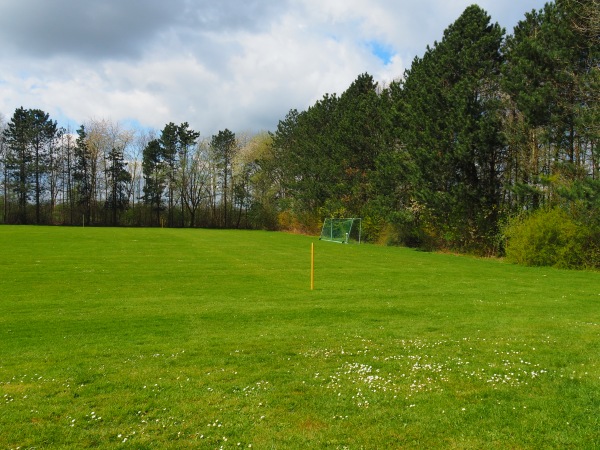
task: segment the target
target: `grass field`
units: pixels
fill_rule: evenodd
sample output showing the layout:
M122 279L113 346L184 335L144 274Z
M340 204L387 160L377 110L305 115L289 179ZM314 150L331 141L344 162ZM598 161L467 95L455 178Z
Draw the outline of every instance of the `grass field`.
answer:
M333 448L598 448L600 444L600 274L514 266L498 261L418 252L407 249L325 243L308 237L262 232L202 230L17 227L0 227L0 449L24 448ZM315 242L316 265L315 290L309 291L310 243Z

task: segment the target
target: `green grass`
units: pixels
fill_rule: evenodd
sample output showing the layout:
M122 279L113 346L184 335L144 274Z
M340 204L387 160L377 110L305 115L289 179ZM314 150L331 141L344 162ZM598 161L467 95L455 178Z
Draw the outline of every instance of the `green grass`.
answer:
M497 261L411 251L407 249L325 243L312 238L275 233L202 230L0 227L0 448L367 448L597 448L600 436L600 274L520 267ZM310 242L316 242L316 290L309 291Z

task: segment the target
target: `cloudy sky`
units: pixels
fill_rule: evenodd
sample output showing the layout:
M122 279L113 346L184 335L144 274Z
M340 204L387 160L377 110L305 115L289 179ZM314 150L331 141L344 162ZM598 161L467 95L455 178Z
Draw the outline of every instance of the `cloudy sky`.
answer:
M422 56L427 45L441 39L444 29L456 20L472 0L80 0L1 0L0 6L0 113L8 121L17 107L43 109L62 126L76 127L90 119L107 119L128 125L161 129L168 122L187 122L206 137L226 128L236 132L272 130L291 108L305 109L326 93L342 93L360 73L369 72L377 81L390 81L401 76L415 56ZM544 0L481 0L477 3L509 33L526 12L542 8Z

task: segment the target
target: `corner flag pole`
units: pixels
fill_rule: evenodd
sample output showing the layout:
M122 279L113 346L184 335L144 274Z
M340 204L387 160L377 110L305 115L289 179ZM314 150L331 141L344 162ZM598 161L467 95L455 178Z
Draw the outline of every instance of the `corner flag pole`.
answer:
M311 263L310 282L310 289L313 290L314 290L314 243L311 243Z

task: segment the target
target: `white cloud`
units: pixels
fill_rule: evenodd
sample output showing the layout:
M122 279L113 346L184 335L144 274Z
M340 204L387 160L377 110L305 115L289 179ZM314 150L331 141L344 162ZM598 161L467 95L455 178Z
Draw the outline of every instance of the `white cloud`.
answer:
M160 129L168 122L187 122L206 137L226 127L234 131L273 129L291 108L304 109L327 93L342 93L359 74L368 72L378 80L388 82L401 76L414 57L422 55L427 45L441 39L444 29L458 18L472 0L423 0L419 2L390 0L307 0L272 2L265 0L225 0L218 2L203 0L106 0L89 5L75 0L57 0L61 7L49 8L46 0L4 0L0 6L0 48L5 55L0 62L0 112L8 119L16 107L41 108L58 120L80 124L91 118L138 121L141 125ZM484 0L479 4L509 32L526 11L543 6L544 0ZM389 50L393 56L387 64L372 51L375 44ZM34 9L40 14L27 15Z

